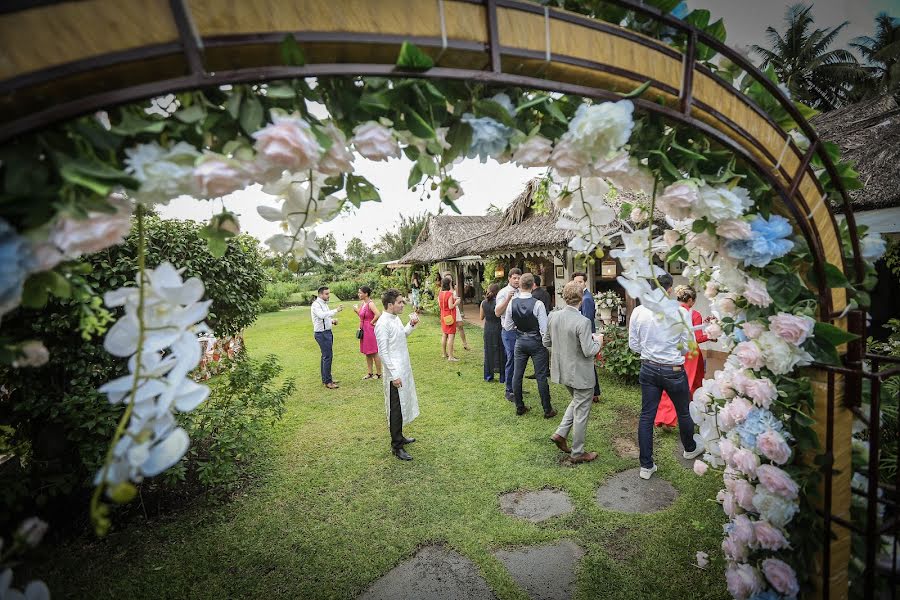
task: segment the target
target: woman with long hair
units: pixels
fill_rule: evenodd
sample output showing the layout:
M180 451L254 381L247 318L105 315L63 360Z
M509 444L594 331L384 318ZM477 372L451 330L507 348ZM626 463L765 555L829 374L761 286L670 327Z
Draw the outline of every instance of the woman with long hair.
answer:
M694 331L695 339L698 345L707 341L715 341L715 339L709 338L700 326L705 321L698 311L692 308L696 301L696 291L689 285L679 285L674 288L674 296L688 312L691 318L692 325L696 328ZM696 389L701 388L705 373L705 363L703 355L699 348L685 356L684 367L692 398ZM677 423L677 415L673 404L667 393L663 392L655 420L655 426L675 427Z
M459 360L455 358L453 349L457 327L456 308L458 302L452 290L452 279L448 276L443 278L441 285L441 291L438 296L438 302L439 306L442 331L442 356L453 363Z
M378 354L378 348L374 330L374 325L382 313L370 298L371 288L367 286L361 286L358 291L358 297L361 303L354 305L354 311L358 314L360 321L359 329L361 333L360 342L360 352L366 355L367 373L362 379L382 379L382 367L380 358ZM373 374L373 365L375 369Z
M496 297L501 287L497 283L493 283L489 287L484 300L480 306L480 316L484 323L483 337L484 343L484 380L488 382L494 381L494 373L499 373L499 383L505 383L505 370L506 356L501 337L502 330L500 317L495 316Z
M418 275L414 273L412 276L410 286L411 295L411 299L414 309L418 309L420 302L420 290L421 286Z

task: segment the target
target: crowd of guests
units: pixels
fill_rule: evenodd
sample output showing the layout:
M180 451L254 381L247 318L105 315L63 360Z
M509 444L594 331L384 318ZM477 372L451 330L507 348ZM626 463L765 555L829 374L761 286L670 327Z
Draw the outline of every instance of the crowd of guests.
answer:
M596 331L595 304L584 273L575 273L562 290L563 308L548 311L552 299L537 275L511 268L506 286L490 285L478 310L484 325L484 381L504 383L506 399L514 404L516 416L528 413L523 388L527 363L530 359L545 420L558 416L551 402L549 381L565 386L571 401L550 440L576 464L595 460L598 453L585 451L585 432L591 409L601 394L595 362L602 341ZM657 468L653 460L653 426L678 427L686 459L695 458L704 450L694 442L694 424L687 409L694 390L701 386L704 375L703 355L697 350L687 352L689 336L693 335L697 344L712 340L704 332L707 320L693 308L697 294L690 286L678 286L674 291L683 323L690 323L693 329L661 327L651 310L639 305L631 315L628 333L629 348L640 356L641 411L638 428L641 479L649 479ZM418 323L418 305L423 290L417 275L411 282L410 295L416 308L405 327L399 319L407 300L397 289L386 290L381 299L381 309L371 297L371 289L363 285L358 292L359 303L353 307L359 319L358 337L362 354L366 357L367 372L363 379L384 379L385 408L388 419L392 452L403 461L412 459L404 447L416 440L403 436L402 427L418 416L418 404L406 340ZM315 338L321 349L321 374L323 385L330 390L339 387L331 376L333 336L332 331L344 306L329 309L330 290L323 285L311 310ZM442 356L455 363L454 344L457 334L468 351L459 296L454 292L451 276L441 276L438 296ZM672 277L663 273L655 282L668 294L672 294Z

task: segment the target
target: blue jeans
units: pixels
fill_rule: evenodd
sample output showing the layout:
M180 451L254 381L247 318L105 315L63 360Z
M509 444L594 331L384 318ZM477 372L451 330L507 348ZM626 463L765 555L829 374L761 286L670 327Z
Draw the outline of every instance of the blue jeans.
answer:
M333 353L332 349L333 343L333 333L330 329L322 332L315 332L314 337L320 348L321 352L321 363L320 367L322 380L323 384L332 383L331 369L333 358Z
M508 331L504 329L501 333L501 337L505 353L506 360L505 365L505 382L507 395L513 395L513 387L512 387L514 368L514 357L516 345L517 335L515 331Z
M642 408L639 421L638 434L640 465L645 468L650 468L654 465L653 456L653 435L654 421L663 390L667 392L673 403L676 411L681 441L685 451L692 452L697 448L693 437L695 426L689 414L690 390L683 366L676 371L671 367L663 367L642 363L639 378L642 395Z
M515 346L514 361L513 392L517 409L524 408L522 388L525 368L529 357L532 359L539 393L545 415L552 411L549 386L547 377L549 358L549 352L543 345L540 335L520 335Z

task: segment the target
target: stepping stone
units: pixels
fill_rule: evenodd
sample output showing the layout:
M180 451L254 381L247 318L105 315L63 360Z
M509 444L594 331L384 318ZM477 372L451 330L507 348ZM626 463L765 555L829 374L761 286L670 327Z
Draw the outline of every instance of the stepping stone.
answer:
M694 461L698 459L702 459L702 455L697 457L694 459L685 459L683 455L684 449L679 439L679 442L675 446L673 453L677 461L684 467L691 470L693 469Z
M621 437L613 438L613 446L616 454L622 458L629 459L639 459L639 449L635 441L632 439Z
M650 480L639 479L640 468L634 468L616 474L598 489L596 495L596 501L603 508L616 511L630 513L650 513L665 509L672 505L677 497L677 492L671 484L658 476L658 472L652 476Z
M565 492L557 490L525 491L517 491L500 495L500 506L502 511L509 515L525 519L533 523L541 522L557 516L573 512L574 508L568 496Z
M577 544L567 540L561 540L557 544L537 546L511 551L502 550L495 552L494 556L502 562L518 585L524 589L532 600L570 600L574 594L576 581L575 568L578 561L585 553Z
M378 580L358 598L362 600L466 600L471 599L482 600L497 600L473 562L454 551L439 545L422 547L416 555L400 564Z

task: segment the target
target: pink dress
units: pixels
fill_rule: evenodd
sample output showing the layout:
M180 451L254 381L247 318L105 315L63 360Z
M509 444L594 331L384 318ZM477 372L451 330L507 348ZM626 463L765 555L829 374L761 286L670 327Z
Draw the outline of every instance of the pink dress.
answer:
M363 332L363 336L360 342L360 352L366 355L369 355L378 353L377 341L375 337L374 326L371 320L376 316L370 306L368 301L359 311L360 323L360 327Z

